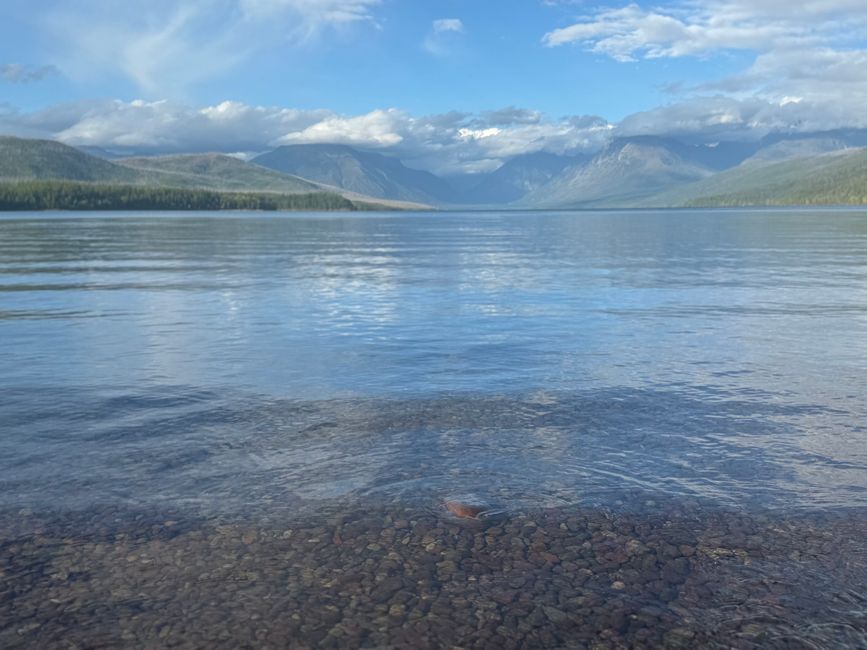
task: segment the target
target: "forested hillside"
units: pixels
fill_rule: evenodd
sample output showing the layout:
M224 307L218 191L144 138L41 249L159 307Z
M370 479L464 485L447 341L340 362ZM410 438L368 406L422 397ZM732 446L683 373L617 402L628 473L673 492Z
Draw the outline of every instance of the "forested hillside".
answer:
M335 193L323 192L288 194L231 192L221 192L199 189L187 189L123 185L95 184L56 181L27 181L16 183L0 183L0 210L354 210L377 209L383 207L370 203L351 201Z

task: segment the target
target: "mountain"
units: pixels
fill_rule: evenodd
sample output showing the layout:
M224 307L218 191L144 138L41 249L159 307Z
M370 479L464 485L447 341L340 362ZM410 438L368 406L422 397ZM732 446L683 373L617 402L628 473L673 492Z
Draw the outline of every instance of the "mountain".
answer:
M91 182L134 183L139 182L140 174L135 171L92 156L72 147L54 141L26 139L0 135L0 180L67 180Z
M358 208L368 208L374 204L382 208L416 209L427 206L384 200L374 200L366 196L320 185L220 154L199 154L132 158L112 162L86 153L76 148L54 141L0 136L0 183L36 182L32 189L54 187L82 195L86 190L72 185L81 183L108 186L103 193L117 193L118 187L137 186L152 188L281 195L316 193L324 195L321 205L339 205L324 200L326 195L338 195ZM304 204L302 199L292 200L275 197L269 203L283 206ZM56 181L67 185L50 185Z
M110 161L91 155L73 147L55 141L27 139L0 136L0 180L56 180L103 183L143 185L183 188L228 189L291 192L306 192L320 190L317 185L218 154L140 158Z
M145 172L155 172L167 182L185 187L202 187L229 190L292 193L318 191L321 187L313 183L297 177L281 173L222 154L188 154L164 156L127 158L114 161L120 165Z
M586 162L590 158L586 156L565 156L542 152L515 156L493 172L481 175L475 183L469 184L467 176L452 184L461 184L466 185L460 195L460 202L468 204L486 204L493 205L511 203L520 199L550 181L568 167Z
M616 140L589 161L568 167L561 173L520 200L517 205L540 208L611 207L640 203L644 199L672 186L698 180L716 172L710 164L713 153L664 139L647 137Z
M108 161L59 142L0 136L0 180L63 180L102 183L116 183L168 187L247 191L264 191L290 193L321 191L321 187L305 180L279 173L222 154L205 154L134 158Z
M724 205L771 204L858 202L861 173L859 149L867 146L867 131L854 129L800 134L772 134L756 142L724 142L713 145L694 145L663 137L645 136L617 139L586 164L570 167L517 203L530 207L664 207L688 205Z
M846 142L833 138L793 138L775 142L762 147L752 156L746 162L765 164L803 157L808 157L842 150L847 148Z
M832 131L797 134L772 134L762 138L756 153L746 161L766 163L786 160L801 157L813 156L853 148L859 148L867 146L867 131L856 129L841 129Z
M372 197L397 200L439 204L456 202L456 193L446 181L428 172L409 168L398 159L376 153L361 151L345 145L319 144L300 144L284 146L254 158L251 162L270 169Z
M646 200L644 205L661 207L682 206L815 205L853 204L858 205L867 203L867 148L850 148L825 154L799 157L781 162L765 163L752 159L739 166L693 183L670 189Z
M335 192L355 204L374 202L389 207L419 209L427 204L525 208L661 207L731 205L857 204L867 203L867 131L852 130L803 134L776 134L752 143L689 144L670 138L651 136L615 139L595 156L565 157L541 152L513 157L492 173L444 179L406 166L397 159L340 145L298 145L283 147L248 162L223 154L187 154L106 160L57 142L0 136L0 181L64 182L219 192L240 192L282 195ZM312 178L308 180L286 172L290 170ZM82 197L85 189L75 188Z

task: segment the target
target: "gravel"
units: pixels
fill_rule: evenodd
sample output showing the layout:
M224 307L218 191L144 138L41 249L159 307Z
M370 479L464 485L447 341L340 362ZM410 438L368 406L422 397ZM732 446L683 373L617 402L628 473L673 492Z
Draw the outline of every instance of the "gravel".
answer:
M179 648L439 648L524 648L867 647L867 519L860 513L778 515L711 510L684 503L610 511L580 506L511 513L482 519L453 517L445 507L366 503L298 520L217 520L178 511L148 512L112 507L73 512L37 513L26 511L0 513L0 648L174 647Z

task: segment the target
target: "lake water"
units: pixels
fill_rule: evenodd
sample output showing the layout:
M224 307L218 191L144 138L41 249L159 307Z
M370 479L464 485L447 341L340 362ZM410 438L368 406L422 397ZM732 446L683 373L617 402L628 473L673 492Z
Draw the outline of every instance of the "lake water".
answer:
M426 521L443 535L484 535L444 516L440 504L452 498L491 509L491 524L504 530L515 521L567 530L566 515L627 522L634 538L644 521L698 522L705 539L711 517L745 518L725 530L795 526L778 554L750 564L757 580L792 578L789 592L798 604L730 632L745 643L797 638L857 647L865 637L864 546L847 527L865 520L867 477L867 212L825 210L544 213L338 214L6 214L0 220L0 507L15 523L18 543L37 535L115 535L143 520L187 522L170 540L219 526L255 528L258 541L287 526L325 526L322 518L374 511L388 521ZM32 578L12 595L0 591L0 631L6 603L8 642L60 644L58 626L21 627L22 594L47 595L47 578ZM805 602L808 585L794 580L794 553L829 562L813 569L837 581L843 601ZM129 637L114 637L95 618L80 630L82 644L185 637L208 627L128 629ZM567 620L544 609L525 644L569 643ZM596 618L587 642L640 643L632 628ZM832 535L835 552L794 548L805 529ZM673 600L637 588L630 603L677 613ZM321 644L335 621L277 636ZM651 627L719 635L718 621L705 627L657 620ZM404 628L420 593L406 586L399 624L375 629ZM362 614L331 603L364 630L382 603ZM400 638L366 631L355 643L400 645ZM705 553L707 564L740 557L732 547L728 555ZM260 566L271 566L275 554L257 546ZM78 566L96 557L79 544ZM676 644L679 632L645 642ZM25 573L10 555L7 576ZM519 600L496 605L505 618ZM240 643L237 624L224 645ZM685 554L694 576L699 555ZM154 614L156 596L138 609ZM564 595L555 609L571 617ZM814 628L792 632L806 617ZM437 595L451 583L440 574Z

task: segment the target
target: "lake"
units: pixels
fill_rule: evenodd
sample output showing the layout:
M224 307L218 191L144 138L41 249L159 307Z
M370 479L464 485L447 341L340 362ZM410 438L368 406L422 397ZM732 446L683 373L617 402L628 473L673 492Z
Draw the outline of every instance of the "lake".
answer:
M0 647L127 645L256 646L611 646L864 647L867 632L867 211L777 210L313 214L6 213L0 223ZM452 500L485 510L479 519L457 519L442 506Z

